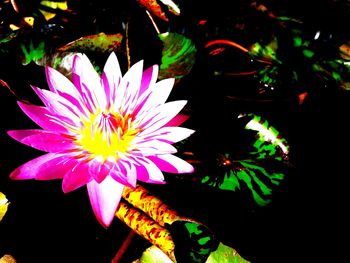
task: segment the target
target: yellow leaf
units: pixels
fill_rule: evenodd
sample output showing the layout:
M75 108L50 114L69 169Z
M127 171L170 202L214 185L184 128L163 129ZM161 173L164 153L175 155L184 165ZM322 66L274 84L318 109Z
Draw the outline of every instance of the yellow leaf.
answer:
M136 261L132 262L135 263L171 263L175 262L173 261L161 250L156 246L153 245L153 246L147 248L143 253L141 257L141 258Z
M67 1L62 2L46 1L41 1L40 4L47 7L54 9L58 9L57 8L62 10L66 10L68 9L67 2Z
M0 193L0 221L1 221L7 211L7 210L9 203L5 195L1 192Z

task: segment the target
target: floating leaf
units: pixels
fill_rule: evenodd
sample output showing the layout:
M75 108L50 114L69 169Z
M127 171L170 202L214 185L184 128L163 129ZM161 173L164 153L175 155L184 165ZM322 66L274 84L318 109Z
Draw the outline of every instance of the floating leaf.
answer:
M58 51L81 52L89 52L106 53L110 53L113 51L117 51L121 48L121 44L123 39L123 35L118 33L119 34L110 34L100 33L98 34L85 36L71 42L58 49Z
M0 193L0 221L2 220L7 211L9 203L5 195L1 192Z
M39 10L43 15L47 21L55 17L58 10L59 11L67 11L68 9L67 1L41 1Z
M11 1L13 8L16 12L20 14L25 13L31 13L36 17L41 14L45 20L48 21L54 18L58 14L62 12L70 12L67 2L67 1L62 0L52 1L41 0L43 1L37 1L33 3L33 0L29 3L25 1Z
M162 251L157 247L155 246L151 246L144 251L141 257L141 258L134 262L135 263L173 263L173 261Z
M245 117L250 119L245 126L245 129L256 131L256 139L253 145L253 150L248 153L248 156L241 158L234 157L234 153L228 151L222 154L218 154L217 159L218 166L215 173L204 176L201 182L210 186L224 190L236 191L237 189L242 190L243 185L250 190L256 203L262 206L267 204L271 201L272 187L279 185L285 176L285 168L288 164L289 145L285 139L280 136L279 132L261 117L253 114L249 114Z
M160 0L161 3L167 6L168 10L173 14L176 15L180 15L180 9L177 4L176 4L171 0Z
M159 224L163 226L166 224L170 224L179 218L178 214L158 198L150 193L150 192L139 184L133 189L129 187L125 187L123 192L122 197L131 204L144 212Z
M0 43L1 44L9 42L13 39L16 38L17 34L18 36L18 32L14 31L16 32L11 32L3 36L1 36ZM0 45L0 52L2 52L2 49Z
M349 53L350 47L348 42L338 46L334 41L330 41L331 35L327 41L324 31L317 31L313 39L298 26L293 26L289 32L290 35L288 41L282 36L278 35L274 35L269 43L264 43L258 42L250 46L249 50L249 54L253 60L260 61L269 61L270 65L263 68L257 72L256 77L261 85L259 93L282 91L289 87L292 87L299 92L300 88L302 93L313 87L313 89L318 86L337 89L350 90L350 84ZM300 25L298 21L293 21L298 23Z
M257 139L254 145L257 151L252 154L258 154L258 159L266 159L267 157L271 157L276 159L282 161L282 159L288 159L289 150L289 146L285 138L281 137L281 136L277 130L269 124L267 120L265 120L261 117L253 114L248 114L247 117L253 118L246 124L245 128L250 130L254 130L258 132L257 135Z
M73 60L76 53L70 52L55 52L57 53L50 54L46 53L42 59L38 61L37 62L38 65L45 66L51 66L51 67L56 69L66 76L69 77L71 76Z
M176 4L173 1L169 0L158 0L160 1L154 0L137 0L141 6L142 6L148 10L149 12L165 21L169 21L169 19L166 14L162 8L162 7L163 6L167 6L168 10L166 11L168 11L175 15L180 15L180 10ZM162 2L162 6L161 6L158 2Z
M116 213L116 217L117 217L134 231L141 236L162 250L166 255L172 259L174 259L174 250L175 246L171 236L170 232L144 213L126 202L122 201L119 204L118 209Z
M249 261L245 260L236 250L230 247L225 245L221 242L220 242L216 250L211 252L208 258L204 263L249 263ZM151 246L144 251L140 259L139 259L133 263L172 263L173 261L163 253L160 249L155 246Z
M137 0L141 6L142 5L144 7L153 14L165 21L168 21L168 19L166 15L159 4L158 4L157 0Z
M331 81L335 83L336 83L336 87L338 87L344 90L350 90L350 68L348 62L344 61L345 60L337 59L339 60L327 61L321 61L318 63L313 64L313 68L314 72L322 76L323 80L326 81Z
M210 255L206 263L248 263L250 262L246 260L240 256L236 250L228 246L227 246L220 242L218 248L210 254Z
M267 45L262 46L259 42L255 43L249 47L248 51L249 55L257 59L265 61L274 61L278 63L282 62L277 58L276 53L276 51L278 47L278 40L275 36Z
M177 33L167 32L168 33L158 34L163 43L162 58L159 75L159 79L171 78L175 78L177 82L191 71L195 63L196 54L197 50L195 44L189 39L182 35Z
M172 237L175 244L175 256L178 262L193 262L204 263L215 248L217 243L212 232L204 225L198 222L188 219L190 220L178 220L174 222L169 226Z
M32 41L30 41L28 48L23 44L19 45L21 46L21 49L24 55L24 58L22 59L22 63L23 65L27 65L32 61L38 64L40 60L44 57L45 53L45 43L46 42L42 41L35 47Z
M205 262L211 251L215 249L217 243L212 232L204 225L190 218L182 217L163 202L157 197L153 195L145 188L138 184L135 189L125 187L122 197L126 202L122 201L117 211L116 215L121 221L125 223L138 234L162 250L168 257L176 262Z

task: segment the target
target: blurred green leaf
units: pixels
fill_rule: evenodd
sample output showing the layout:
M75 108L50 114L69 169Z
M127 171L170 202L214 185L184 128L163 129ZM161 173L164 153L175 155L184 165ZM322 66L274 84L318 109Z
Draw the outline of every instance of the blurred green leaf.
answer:
M34 62L37 64L41 63L39 61L44 57L45 53L45 43L46 42L42 41L36 46L35 47L32 41L30 41L28 47L24 44L21 44L20 46L22 51L24 55L24 59L22 60L22 64L25 65L26 65L33 61Z
M163 43L162 58L159 74L160 79L170 78L174 78L178 81L186 75L189 74L196 61L195 58L197 50L194 44L191 39L189 39L182 35L177 33L168 32L158 35Z

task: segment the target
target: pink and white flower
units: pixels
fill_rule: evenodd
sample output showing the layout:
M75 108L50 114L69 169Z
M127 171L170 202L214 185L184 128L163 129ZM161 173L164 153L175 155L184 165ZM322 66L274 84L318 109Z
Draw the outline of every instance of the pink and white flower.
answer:
M123 76L116 55L112 52L107 61L100 77L85 54L77 54L73 60L71 80L47 65L46 73L49 90L32 87L45 106L39 106L18 102L20 108L42 129L12 130L7 132L11 137L22 143L47 153L20 166L11 173L10 177L17 180L26 179L48 180L55 179L62 179L62 189L66 193L86 185L93 210L99 222L106 228L110 225L120 201L124 186L134 187L138 180L149 183L164 183L163 172L174 173L190 173L194 170L190 164L174 155L177 151L173 144L190 136L195 131L179 126L183 121L183 117L180 113L186 104L185 100L166 102L174 84L174 79L165 79L157 82L159 66L155 65L143 71L143 60L135 64Z

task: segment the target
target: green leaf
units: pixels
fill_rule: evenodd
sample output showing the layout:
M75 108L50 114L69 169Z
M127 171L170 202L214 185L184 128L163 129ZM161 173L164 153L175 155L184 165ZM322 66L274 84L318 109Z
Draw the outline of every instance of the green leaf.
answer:
M121 47L121 43L123 39L123 34L110 34L100 33L98 34L85 36L73 41L58 49L58 51L81 52L91 52L106 53L110 53L117 50Z
M235 191L237 190L249 189L252 195L254 200L258 205L263 206L270 203L274 187L278 186L285 176L286 171L289 166L289 146L286 140L281 136L277 130L261 117L253 114L249 114L244 117L250 119L245 126L245 129L256 132L255 139L250 151L244 154L242 153L238 156L227 150L225 153L217 155L217 159L218 167L211 173L204 176L201 181L202 183L221 190Z
M45 43L46 42L42 41L36 46L34 46L33 41L30 41L29 45L28 46L28 50L27 47L23 44L21 44L21 49L24 55L24 59L22 60L22 64L25 65L26 65L33 61L34 62L37 64L38 64L40 60L44 57L45 53Z
M252 152L252 154L257 154L259 159L273 158L279 161L283 159L287 159L289 151L289 146L286 140L279 133L276 129L269 124L267 120L265 120L261 117L253 114L249 114L248 117L253 118L246 124L245 128L251 130L257 131L256 141L253 146L256 148L256 152Z
M211 252L208 258L204 263L250 263L238 254L239 253L234 249L228 246L227 246L220 242L216 250ZM155 246L151 246L144 251L140 259L134 262L137 263L172 263L171 259L163 252L159 248Z
M220 242L218 248L210 254L206 263L248 263L250 262L246 260L240 256L236 250L228 246L227 246Z
M159 79L174 78L178 81L190 72L195 63L195 58L197 50L193 42L189 39L182 35L177 33L168 32L158 35L163 43L162 58L159 74Z
M217 241L216 241L212 232L204 225L200 223L196 222L192 220L178 220L169 225L169 230L172 236L173 240L175 244L175 257L178 262L193 262L204 263L217 245Z
M2 51L1 44L7 43L10 42L10 41L18 36L18 31L13 31L15 32L9 32L8 34L4 35L5 36L0 35L0 52Z
M134 263L173 263L173 262L162 250L157 247L153 245L145 250L142 255L140 259L139 259Z

